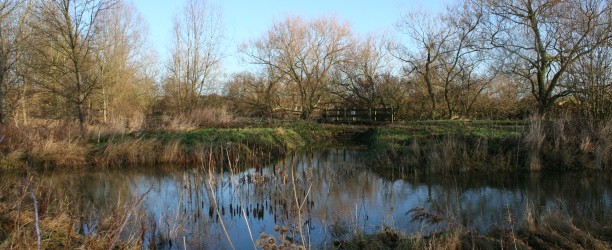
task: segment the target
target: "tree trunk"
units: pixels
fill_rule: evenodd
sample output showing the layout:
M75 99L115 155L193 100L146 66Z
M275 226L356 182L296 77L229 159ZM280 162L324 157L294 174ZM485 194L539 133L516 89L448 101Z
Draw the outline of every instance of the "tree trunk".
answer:
M6 74L5 76L6 71L2 70L2 72L0 72L0 124L4 124L6 120L5 106L6 90L6 86L5 82Z
M444 92L444 98L447 105L448 115L448 119L452 119L453 115L453 111L452 108L451 101L448 94L449 94L448 87L449 86L446 86Z
M81 137L85 135L85 117L86 117L84 104L85 100L85 94L81 92L82 80L81 75L79 71L78 72L79 68L75 66L77 85L78 96L77 103L77 116L79 123L80 133Z
M108 109L108 105L107 96L105 88L102 88L103 104L103 122L106 124L108 121L107 117Z
M435 95L432 84L431 75L430 62L431 64L431 54L429 50L427 56L427 61L425 65L425 71L424 80L426 84L428 93L430 99L431 105L431 109L429 113L429 117L430 119L434 119L436 115L436 100Z
M21 107L21 113L23 121L23 125L28 125L28 117L26 97L27 91L27 81L25 80L24 79L23 88L21 92L21 96L19 102L19 103ZM18 117L17 113L16 115L15 113L15 117Z

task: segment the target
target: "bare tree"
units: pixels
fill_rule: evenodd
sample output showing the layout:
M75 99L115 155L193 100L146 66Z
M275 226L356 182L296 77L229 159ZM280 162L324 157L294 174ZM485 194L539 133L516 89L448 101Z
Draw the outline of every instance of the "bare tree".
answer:
M476 31L482 20L482 14L477 8L465 3L461 3L456 5L451 5L444 16L440 20L450 32L450 36L442 46L444 53L439 57L440 61L440 69L438 73L442 82L443 94L447 109L446 114L449 119L454 117L456 112L459 112L461 116L468 116L471 109L476 100L494 78L496 74L496 70L488 70L489 74L485 73L486 60ZM456 106L461 106L457 111Z
M7 108L9 85L14 81L17 76L15 69L21 55L20 47L22 35L24 29L23 25L24 21L24 16L26 11L21 1L17 0L0 1L0 123L3 123L7 120L9 111Z
M95 109L100 110L103 122L109 122L111 117L115 119L126 119L138 115L142 115L146 106L153 94L154 83L146 76L146 69L156 62L149 64L150 53L146 49L146 42L144 34L147 29L134 6L126 3L119 2L114 8L106 12L101 16L98 43L100 47L96 55L98 70L102 78L101 88L94 97Z
M233 101L239 112L246 115L270 118L275 116L281 105L281 86L280 79L271 75L263 74L256 74L248 72L243 72L234 75L230 81L226 85L226 93Z
M98 34L101 14L113 6L116 2L112 0L54 0L52 1L41 1L37 2L34 13L38 20L32 24L37 36L36 52L38 60L35 64L39 75L35 79L36 84L54 95L60 96L73 106L75 115L79 123L81 134L85 133L86 111L86 101L100 86L100 75L96 71L96 38Z
M590 53L579 59L575 63L568 72L569 76L568 81L569 88L571 88L575 103L583 115L595 121L601 121L606 122L612 115L612 47L606 46L601 46Z
M171 49L171 57L167 67L169 71L166 88L177 102L176 106L183 112L190 111L198 106L199 100L204 93L212 89L216 75L219 71L222 57L222 20L218 8L206 1L188 0L182 13L177 13L174 20L173 35L174 43Z
M443 66L441 58L452 52L448 50L447 45L453 34L452 30L442 25L439 18L424 12L415 11L408 13L401 18L397 25L398 29L409 37L409 41L407 45L396 44L395 48L392 48L396 57L405 63L404 70L406 75L414 75L417 83L424 84L430 104L429 118L433 119L437 117L436 113L439 93L441 88L441 80L438 73Z
M468 114L469 110L491 79L483 81L474 81L485 76L482 72L486 63L482 48L476 32L482 21L482 12L470 5L463 3L449 6L448 12L435 16L422 12L410 12L401 18L397 26L399 30L407 35L409 39L405 45L395 45L394 51L397 57L405 63L404 72L417 84L422 83L429 101L430 106L429 119L440 117L437 109L441 98L447 108L443 117L452 118L458 113L463 116ZM475 85L480 87L474 91Z
M538 113L543 116L557 100L571 93L571 90L562 84L568 71L576 61L603 45L609 46L612 32L612 26L610 18L605 14L610 12L610 1L604 0L569 0L561 1L539 0L471 0L471 4L481 7L484 14L482 30L483 38L489 41L490 45L499 51L500 60L507 63L506 70L522 78L530 87L531 93L538 102Z
M387 48L388 40L385 36L378 36L371 34L362 39L357 39L351 43L350 48L345 51L344 61L336 66L335 70L337 75L333 82L333 86L330 86L330 91L342 99L344 103L348 104L354 107L371 108L378 106L386 106L389 104L385 100L385 96L383 91L384 83L389 80L393 67L393 58L390 54Z
M280 76L286 83L285 87L295 98L294 106L290 109L300 112L301 119L309 119L313 112L320 104L325 93L325 86L330 80L332 68L344 60L343 53L349 46L351 33L348 24L342 24L332 18L321 18L308 22L298 17L288 17L282 22L278 22L261 38L243 47L243 52L251 63L276 71L275 76Z

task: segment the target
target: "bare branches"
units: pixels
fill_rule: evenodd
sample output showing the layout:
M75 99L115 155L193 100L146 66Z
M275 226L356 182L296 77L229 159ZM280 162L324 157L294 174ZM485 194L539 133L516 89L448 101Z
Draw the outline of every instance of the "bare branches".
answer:
M38 202L34 193L31 186L31 182L32 178L27 179L23 179L25 187L29 192L32 198L34 207L35 225L37 240L37 249L40 250L41 248L41 236L40 223L38 207Z
M100 86L100 80L96 70L96 59L94 51L98 34L101 15L115 5L116 0L56 0L38 2L34 9L35 20L30 24L37 35L37 42L34 56L40 60L33 64L41 74L34 77L36 84L56 95L61 96L74 105L74 113L80 124L81 134L85 133L85 125L87 114L85 103L88 99Z
M306 22L300 18L287 17L284 21L275 23L265 36L244 46L243 51L250 63L263 66L265 70L270 70L283 79L286 87L296 94L295 102L288 108L300 112L301 119L308 119L323 99L325 87L331 79L332 68L343 61L343 53L350 46L350 28L347 24L343 24L332 18L320 18L310 22Z
M564 89L561 83L566 76L568 70L575 61L599 47L609 43L612 24L605 16L611 9L608 1L595 0L583 1L529 1L507 0L505 1L485 1L483 8L486 18L481 30L484 34L489 34L491 44L496 48L504 51L518 59L511 67L516 72L528 72L528 74L517 74L532 84L531 91L539 104L538 110L540 114L544 114L556 100L572 92L568 89ZM479 4L479 1L473 1L472 4Z
M111 250L116 246L116 243L121 233L125 227L129 219L136 208L140 206L140 204L152 189L154 187L150 187L147 191L142 194L137 201L130 206L121 223L120 227L116 229L116 232L114 232L111 242L111 243L108 249Z
M391 104L387 99L383 89L388 82L393 70L393 58L390 54L387 48L388 40L385 36L379 36L371 34L366 37L353 39L351 45L344 53L344 60L335 67L333 84L328 87L328 91L343 99L344 103L352 107L369 108L374 108L378 106L387 106Z
M173 27L174 43L171 49L171 59L167 66L168 74L166 88L176 99L176 107L184 112L197 107L200 97L213 89L214 80L219 72L222 56L222 41L223 37L222 20L217 7L207 1L190 0L186 4L183 13L177 14L174 20Z

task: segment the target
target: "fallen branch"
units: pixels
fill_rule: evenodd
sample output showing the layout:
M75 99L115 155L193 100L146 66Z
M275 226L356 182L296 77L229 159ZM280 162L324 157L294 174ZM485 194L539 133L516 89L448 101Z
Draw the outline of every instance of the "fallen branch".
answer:
M37 240L37 250L41 250L41 233L39 221L38 203L35 195L31 187L31 176L29 180L24 178L24 183L26 187L30 193L33 200L34 210L35 220L35 224Z

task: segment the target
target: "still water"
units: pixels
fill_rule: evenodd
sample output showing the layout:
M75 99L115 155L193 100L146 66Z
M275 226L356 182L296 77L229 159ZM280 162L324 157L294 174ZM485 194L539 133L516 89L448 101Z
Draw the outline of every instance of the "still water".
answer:
M448 223L459 223L469 228L483 232L495 227L507 228L519 224L527 210L541 215L549 211L559 211L576 219L612 223L612 174L521 175L421 177L398 176L387 173L374 173L375 166L366 166L359 150L347 149L327 149L293 155L264 166L222 169L162 167L86 173L51 173L42 177L51 187L59 187L55 194L61 193L80 206L82 211L93 211L79 228L82 233L94 233L98 222L107 217L117 206L133 204L142 196L142 201L132 216L136 222L129 225L123 236L129 237L130 233L147 228L147 244L156 244L158 248L179 249L208 249L252 249L254 242L262 232L279 237L274 226L284 226L293 231L288 235L297 243L304 242L316 249L323 248L334 241L350 238L356 231L374 233L385 227L395 228L406 233L431 234ZM433 225L412 219L414 208L422 208L442 218L442 222Z

